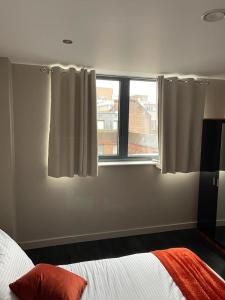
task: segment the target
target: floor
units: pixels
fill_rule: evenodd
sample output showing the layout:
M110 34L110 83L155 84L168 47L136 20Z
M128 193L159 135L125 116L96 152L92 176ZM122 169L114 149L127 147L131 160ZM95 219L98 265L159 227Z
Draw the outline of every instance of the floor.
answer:
M221 256L214 248L205 241L202 238L197 230L193 229L183 230L167 232L136 236L103 240L87 242L42 248L38 249L27 250L27 253L35 264L41 262L55 264L66 264L84 261L122 256L142 252L146 252L158 249L164 249L172 247L186 247L192 250L198 255L213 269L222 277L225 279L225 258Z
M220 227L216 227L215 235L215 239L221 244L225 247L225 226L218 226Z

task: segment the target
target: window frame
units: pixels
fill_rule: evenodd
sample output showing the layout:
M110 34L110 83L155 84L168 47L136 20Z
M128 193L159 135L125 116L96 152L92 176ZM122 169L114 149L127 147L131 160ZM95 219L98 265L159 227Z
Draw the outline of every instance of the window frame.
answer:
M108 75L96 74L96 80L112 80L119 81L119 87L118 120L118 155L99 155L98 158L99 162L134 161L151 161L154 159L158 159L159 154L143 155L136 155L128 156L128 152L129 120L129 111L130 89L130 81L134 80L137 81L142 81L157 82L157 78L133 77Z

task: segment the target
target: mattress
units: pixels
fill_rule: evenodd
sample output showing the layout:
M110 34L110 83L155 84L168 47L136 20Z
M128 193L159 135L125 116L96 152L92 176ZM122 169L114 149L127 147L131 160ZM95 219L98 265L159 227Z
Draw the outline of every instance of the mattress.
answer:
M122 257L85 262L59 266L63 268L79 275L86 279L88 283L80 300L151 300L182 300L186 299L182 294L180 290L167 271L156 256L150 253L142 253Z

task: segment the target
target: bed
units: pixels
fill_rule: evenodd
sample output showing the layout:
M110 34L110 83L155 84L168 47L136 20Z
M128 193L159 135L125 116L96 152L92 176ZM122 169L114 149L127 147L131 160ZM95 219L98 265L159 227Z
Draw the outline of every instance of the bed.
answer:
M113 300L119 299L128 300L134 300L141 299L145 300L149 299L160 300L164 299L169 300L185 300L181 292L164 267L156 257L149 252L121 257L73 264L62 266L64 268L81 276L87 280L88 284L83 293L82 300L104 300L108 299Z
M125 256L123 257L84 262L66 265L61 265L60 268L67 270L80 276L86 279L87 285L81 297L81 300L147 300L151 299L156 300L173 300L196 299L202 300L206 299L217 300L225 300L225 281L203 263L203 267L206 267L206 276L202 273L196 273L196 266L192 259L187 262L187 267L192 277L201 277L200 288L204 291L210 288L210 293L204 297L195 290L196 281L189 287L190 297L186 297L182 285L184 279L187 284L187 273L181 275L181 286L177 276L185 270L184 261L191 251L187 249L174 249L149 253L143 253ZM31 270L34 266L32 262L18 244L10 238L7 234L0 230L0 300L13 300L17 299L9 289L9 284ZM169 256L169 261L174 260L168 266L166 262ZM192 256L201 262L199 258L193 254ZM210 286L210 278L214 278L214 280ZM177 268L177 261L181 267ZM199 280L199 278L194 278L194 280ZM181 261L179 256L181 252Z

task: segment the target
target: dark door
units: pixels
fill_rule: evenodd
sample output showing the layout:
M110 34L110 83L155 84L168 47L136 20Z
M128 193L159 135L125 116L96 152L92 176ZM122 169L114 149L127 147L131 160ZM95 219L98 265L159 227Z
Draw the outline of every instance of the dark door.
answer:
M199 187L198 217L198 228L209 236L213 238L215 237L216 222L217 214L217 207L218 185L219 172L220 156L221 136L222 120L204 120L203 125L202 141L201 158L201 167Z
M220 168L219 172L218 189L217 204L217 208L216 225L215 240L224 247L225 247L225 125L223 122L222 127L221 137L220 158Z

